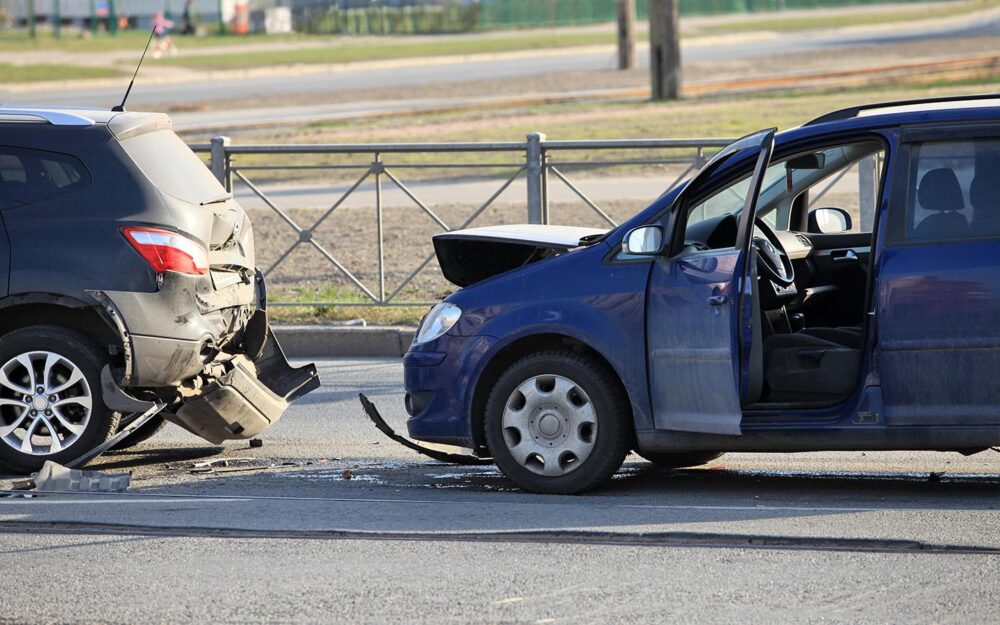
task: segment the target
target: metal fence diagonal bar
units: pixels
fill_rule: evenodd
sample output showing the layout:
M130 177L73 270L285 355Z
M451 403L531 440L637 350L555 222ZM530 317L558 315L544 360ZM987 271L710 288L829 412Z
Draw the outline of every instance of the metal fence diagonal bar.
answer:
M548 169L553 173L571 190L585 203L599 215L603 219L613 227L618 225L610 216L595 203L582 191L565 177L555 165L550 165Z
M408 197L441 227L446 230L450 230L449 226L437 215L414 195L406 185L405 185L393 175L389 169L385 169L384 172L387 177Z
M461 230L470 225L473 221L493 204L498 197L504 193L526 168L521 166L514 174L503 183L499 189L495 192L475 211L455 230ZM435 258L436 254L432 251L415 270L410 273L407 277L393 292L386 301L390 302Z

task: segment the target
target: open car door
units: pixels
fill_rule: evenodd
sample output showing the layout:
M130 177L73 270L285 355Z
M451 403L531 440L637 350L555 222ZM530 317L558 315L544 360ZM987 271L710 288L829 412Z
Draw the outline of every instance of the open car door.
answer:
M697 194L709 184L712 175L725 160L756 154L756 161L742 211L739 215L736 245L730 248L705 250L686 249L678 255L658 257L651 270L647 295L647 339L651 394L654 422L658 429L732 435L741 435L742 403L753 403L759 394L762 364L758 309L756 301L756 264L750 252L757 201L764 176L773 152L775 130L771 129L752 134L726 147L714 157L688 185L677 202L675 210L686 211ZM680 220L674 236L683 237L687 214L678 212L674 218Z

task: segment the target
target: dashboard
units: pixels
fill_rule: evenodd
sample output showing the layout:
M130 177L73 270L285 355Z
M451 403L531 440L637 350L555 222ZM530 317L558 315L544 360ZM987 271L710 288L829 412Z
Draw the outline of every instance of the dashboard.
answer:
M693 224L689 224L685 233L685 245L703 250L712 249L724 249L735 245L738 232L738 216L733 214L729 214L707 219ZM792 261L807 258L812 252L813 244L807 235L803 233L775 230L770 233L776 238L787 255ZM755 225L755 237L766 237L766 233L761 232L760 227Z

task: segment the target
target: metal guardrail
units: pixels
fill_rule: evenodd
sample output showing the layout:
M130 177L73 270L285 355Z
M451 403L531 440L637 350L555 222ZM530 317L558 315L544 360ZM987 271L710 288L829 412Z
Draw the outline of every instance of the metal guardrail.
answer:
M564 185L611 227L618 225L614 219L571 180L567 172L582 168L654 165L683 165L684 169L665 189L670 190L707 161L706 152L729 145L730 139L681 139L549 141L543 133L532 133L520 142L250 145L232 145L228 137L217 136L208 144L192 145L192 150L210 153L210 168L228 190L233 191L235 185L243 184L293 230L297 238L264 272L268 276L301 245L312 246L368 299L364 302L321 302L273 303L279 306L412 306L433 303L424 301L401 301L399 295L434 258L432 251L395 288L387 289L383 228L383 184L387 182L397 188L421 211L431 218L443 232L470 227L520 176L526 179L526 222L532 224L549 224L549 189L553 182ZM364 183L374 178L375 197L377 284L371 288L339 261L315 235L316 230ZM396 172L413 169L495 169L507 170L502 182L462 223L454 227L443 220L402 181ZM302 226L251 179L252 173L269 170L356 171L360 174L344 193L310 225ZM240 156L271 155L278 158L289 155L347 155L368 157L362 162L345 164L292 164L240 165ZM407 163L393 163L392 156L417 153L464 155L482 153L513 156L517 159L488 162ZM685 150L683 155L666 155L652 158L560 159L560 155L570 152L661 151Z

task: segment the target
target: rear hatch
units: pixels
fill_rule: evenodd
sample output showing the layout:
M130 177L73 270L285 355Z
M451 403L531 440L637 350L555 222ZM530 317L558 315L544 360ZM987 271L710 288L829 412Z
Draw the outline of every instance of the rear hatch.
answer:
M166 225L198 240L207 248L210 267L211 293L199 292L202 312L252 304L255 300L254 284L255 266L252 225L246 213L212 174L206 166L170 128L169 118L162 115L140 114L122 114L113 119L109 126L129 156L160 193L164 204L170 210L170 222Z
M569 226L539 225L510 225L485 227L449 232L433 237L435 252L444 277L457 286L463 287L471 285L498 274L564 253L573 249L594 243L606 234L608 230Z

